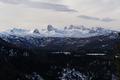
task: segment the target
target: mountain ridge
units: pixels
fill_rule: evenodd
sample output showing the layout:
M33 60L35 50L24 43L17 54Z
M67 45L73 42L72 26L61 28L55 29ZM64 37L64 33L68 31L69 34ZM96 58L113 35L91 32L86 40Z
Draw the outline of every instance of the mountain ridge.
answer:
M81 52L83 53L87 51L87 52L100 52L101 51L101 52L108 52L109 53L109 52L111 53L113 51L114 47L117 44L117 42L119 42L119 35L118 35L118 32L112 31L111 30L107 30L103 28L92 28L92 29L86 28L82 26L82 27L75 27L71 25L70 27L66 27L65 29L62 30L52 27L52 25L48 25L48 26L46 30L40 31L37 29L31 31L30 30L24 30L24 29L13 29L8 31L8 32L3 32L3 33L0 33L0 38L1 38L7 42L18 46L18 47L20 47L20 48L25 48L25 49L39 49L39 50L44 50L44 51L55 51L55 52L63 51L63 52L66 51L66 52L69 52L70 51L71 52L71 51L74 51L74 52ZM92 37L91 34L90 34L90 36L81 37L81 34L78 34L79 33L83 31L83 34L88 35L89 33L92 33ZM72 31L73 33L75 32L76 34L72 35L73 37L70 36L63 36L63 35L68 35L68 33L70 33L69 35L71 35ZM77 35L78 34L79 37L74 37L74 35ZM53 34L53 31L56 36L50 35ZM65 34L65 33L63 34L63 31L65 32L69 32ZM63 34L61 37L60 34ZM78 32L75 32L75 31L78 31ZM93 36L93 33L94 33L94 36ZM102 32L104 32L103 34ZM44 32L44 35L43 35Z
M85 26L77 26L71 25L68 27L64 27L63 29L55 28L51 25L48 25L46 29L44 29L38 30L40 29L28 30L24 29L14 28L10 30L2 32L0 32L0 34L9 35L7 36L11 35L24 36L32 36L47 37L66 37L79 38L83 38L96 36L103 35L108 35L112 33L115 34L117 33L117 31L113 31L113 30L106 29L99 27L86 28Z

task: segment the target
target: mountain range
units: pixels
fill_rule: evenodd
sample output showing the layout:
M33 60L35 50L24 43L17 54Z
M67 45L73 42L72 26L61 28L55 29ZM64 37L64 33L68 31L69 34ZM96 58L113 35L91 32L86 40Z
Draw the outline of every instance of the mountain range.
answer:
M91 28L87 28L83 26L78 26L70 25L69 27L65 27L62 29L56 28L51 25L48 25L46 29L37 30L39 29L31 30L21 29L15 28L2 32L0 32L0 42L2 47L2 45L6 46L7 45L8 46L12 48L13 46L18 48L21 49L27 49L31 50L34 49L43 51L56 52L71 52L84 54L85 53L108 53L106 54L114 53L116 46L119 42L120 42L118 32L119 34L119 32L102 28L98 27ZM3 44L7 44L5 45Z

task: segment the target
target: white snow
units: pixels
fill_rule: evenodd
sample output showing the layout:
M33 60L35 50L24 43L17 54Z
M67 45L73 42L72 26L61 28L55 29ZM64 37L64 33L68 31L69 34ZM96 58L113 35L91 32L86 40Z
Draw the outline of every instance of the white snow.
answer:
M36 37L34 36L45 37L69 37L80 38L93 37L91 36L106 35L112 33L113 31L98 27L96 28L87 28L83 26L76 26L70 25L69 27L65 27L64 29L55 28L51 25L47 25L49 26L47 28L43 30L44 29L39 30L37 29L33 30L29 30L21 29L14 28L10 30L4 31L6 32L2 32L1 31L0 36L7 36L5 37L12 35L21 36L19 37L29 36ZM37 34L36 32L37 30Z
M87 76L81 73L80 72L80 71L75 70L75 68L72 69L68 68L64 68L62 72L59 72L63 75L62 76L58 78L61 80L87 80Z
M99 53L89 53L85 55L92 56L105 56L107 54Z

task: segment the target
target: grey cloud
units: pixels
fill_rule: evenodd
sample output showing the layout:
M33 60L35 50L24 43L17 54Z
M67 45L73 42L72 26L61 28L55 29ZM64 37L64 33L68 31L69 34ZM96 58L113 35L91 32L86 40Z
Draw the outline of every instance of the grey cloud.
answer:
M32 8L44 9L55 10L53 11L67 12L78 12L75 10L70 8L66 5L59 4L46 2L36 2L28 0L0 0L0 1L4 3L15 4L23 4L28 6Z
M104 18L100 20L106 22L117 21L114 19L108 18Z
M91 16L81 15L77 17L89 20L92 20L105 22L109 22L116 21L115 19L109 18L100 18Z
M99 18L90 16L83 15L79 15L81 16L77 16L80 18L92 20L101 20Z
M78 12L76 10L72 9L71 10L68 6L60 4L56 4L44 2L29 2L27 5L31 7L36 8L48 9L56 11L67 12Z
M0 0L0 2L12 4L21 4L29 1L27 0Z

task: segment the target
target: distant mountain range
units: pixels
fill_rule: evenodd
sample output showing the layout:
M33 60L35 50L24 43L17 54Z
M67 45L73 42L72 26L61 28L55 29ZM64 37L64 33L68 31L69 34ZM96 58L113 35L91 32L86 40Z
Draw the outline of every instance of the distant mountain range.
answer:
M114 47L115 49L116 44L120 42L118 32L119 34L119 32L98 27L96 28L87 28L83 26L77 26L71 25L68 27L66 27L63 29L54 28L52 25L47 25L49 26L45 29L38 30L38 29L33 30L29 30L21 29L14 28L5 32L1 32L0 35L0 42L2 47L2 45L6 46L6 45L12 48L11 45L15 47L27 49L36 49L44 51L57 52L68 52L83 53L110 53L114 52Z
M35 36L46 37L66 37L79 38L83 38L95 36L104 35L108 35L112 33L114 34L118 32L116 31L110 30L99 27L85 28L87 27L81 26L77 26L71 25L68 27L64 27L63 29L55 28L51 25L48 25L46 29L37 30L39 29L31 30L29 30L14 28L5 32L1 32L1 35L11 36L10 35L20 36L24 37L22 36L32 36L37 37Z

